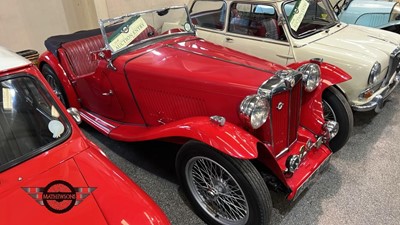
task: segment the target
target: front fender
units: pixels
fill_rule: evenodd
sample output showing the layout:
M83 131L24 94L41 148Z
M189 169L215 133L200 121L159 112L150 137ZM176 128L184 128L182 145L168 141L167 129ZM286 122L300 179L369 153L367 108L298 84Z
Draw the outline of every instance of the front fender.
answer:
M322 62L318 63L320 67L321 73L321 84L312 92L303 91L302 108L302 115L300 120L300 124L310 130L315 134L320 134L323 132L322 128L325 121L324 118L322 104L322 95L325 89L329 87L346 81L351 79L350 75L341 69L331 64ZM294 63L289 65L290 68L295 69L306 63L308 63L311 61L306 61L302 62Z
M167 138L177 138L193 139L204 143L230 156L241 159L253 159L258 157L257 145L258 139L253 136L248 132L237 126L228 122L221 126L210 121L209 117L193 117L172 122L164 125L153 127L140 127L129 125L122 125L112 130L108 135L113 139L130 142Z
M349 80L352 78L350 75L343 70L329 63L323 62L318 62L310 60L309 61L305 61L293 63L294 64L289 64L288 67L295 70L301 66L307 63L315 63L319 65L320 66L321 74L321 81L323 88L324 89L330 86Z
M60 81L62 86L63 86L69 105L69 107L73 107L80 108L80 104L78 100L78 98L72 85L68 77L68 75L65 71L60 64L58 60L51 52L47 51L46 51L40 55L39 60L39 69L41 70L44 64L48 64L53 70L56 74Z

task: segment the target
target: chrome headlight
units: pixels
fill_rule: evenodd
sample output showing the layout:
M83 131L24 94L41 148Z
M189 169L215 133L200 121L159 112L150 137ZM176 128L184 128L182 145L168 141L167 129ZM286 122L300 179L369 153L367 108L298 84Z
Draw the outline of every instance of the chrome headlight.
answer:
M254 129L257 129L261 127L266 121L269 114L270 108L268 101L266 98L259 95L249 95L241 102L240 107L240 116L245 123L250 126Z
M381 64L379 62L375 62L372 68L371 69L370 74L368 80L368 84L371 85L377 82L378 78L378 76L381 72Z
M303 73L303 82L305 89L307 92L311 92L315 90L319 85L321 80L320 71L320 66L314 63L308 63L303 65L297 69L298 71Z

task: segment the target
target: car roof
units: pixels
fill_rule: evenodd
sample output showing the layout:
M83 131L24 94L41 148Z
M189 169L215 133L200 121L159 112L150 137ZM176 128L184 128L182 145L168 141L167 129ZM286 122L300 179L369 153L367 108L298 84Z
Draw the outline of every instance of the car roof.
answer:
M5 48L1 46L0 47L0 71L5 71L10 69L19 67L27 65L29 65L31 62L25 58L16 54L17 53L12 52Z

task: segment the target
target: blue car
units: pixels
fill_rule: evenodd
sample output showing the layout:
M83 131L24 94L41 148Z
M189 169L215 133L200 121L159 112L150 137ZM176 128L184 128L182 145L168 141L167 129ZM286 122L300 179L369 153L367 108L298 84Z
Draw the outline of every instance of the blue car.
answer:
M378 28L388 30L393 32L400 33L400 5L399 0L339 0L334 6L334 10L342 22L346 23Z

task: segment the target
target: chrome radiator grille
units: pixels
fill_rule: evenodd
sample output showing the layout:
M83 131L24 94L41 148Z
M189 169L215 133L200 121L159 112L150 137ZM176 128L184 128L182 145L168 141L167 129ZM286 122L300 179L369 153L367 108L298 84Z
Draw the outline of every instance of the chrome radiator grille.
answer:
M272 96L271 103L271 122L272 144L275 150L275 151L279 152L290 146L297 138L297 133L299 124L301 107L302 88L302 84L301 80L298 80L293 88L283 92L278 93Z
M382 84L382 86L387 86L392 77L396 75L396 74L399 70L400 56L400 48L398 47L391 53L389 62L388 71L386 75Z

